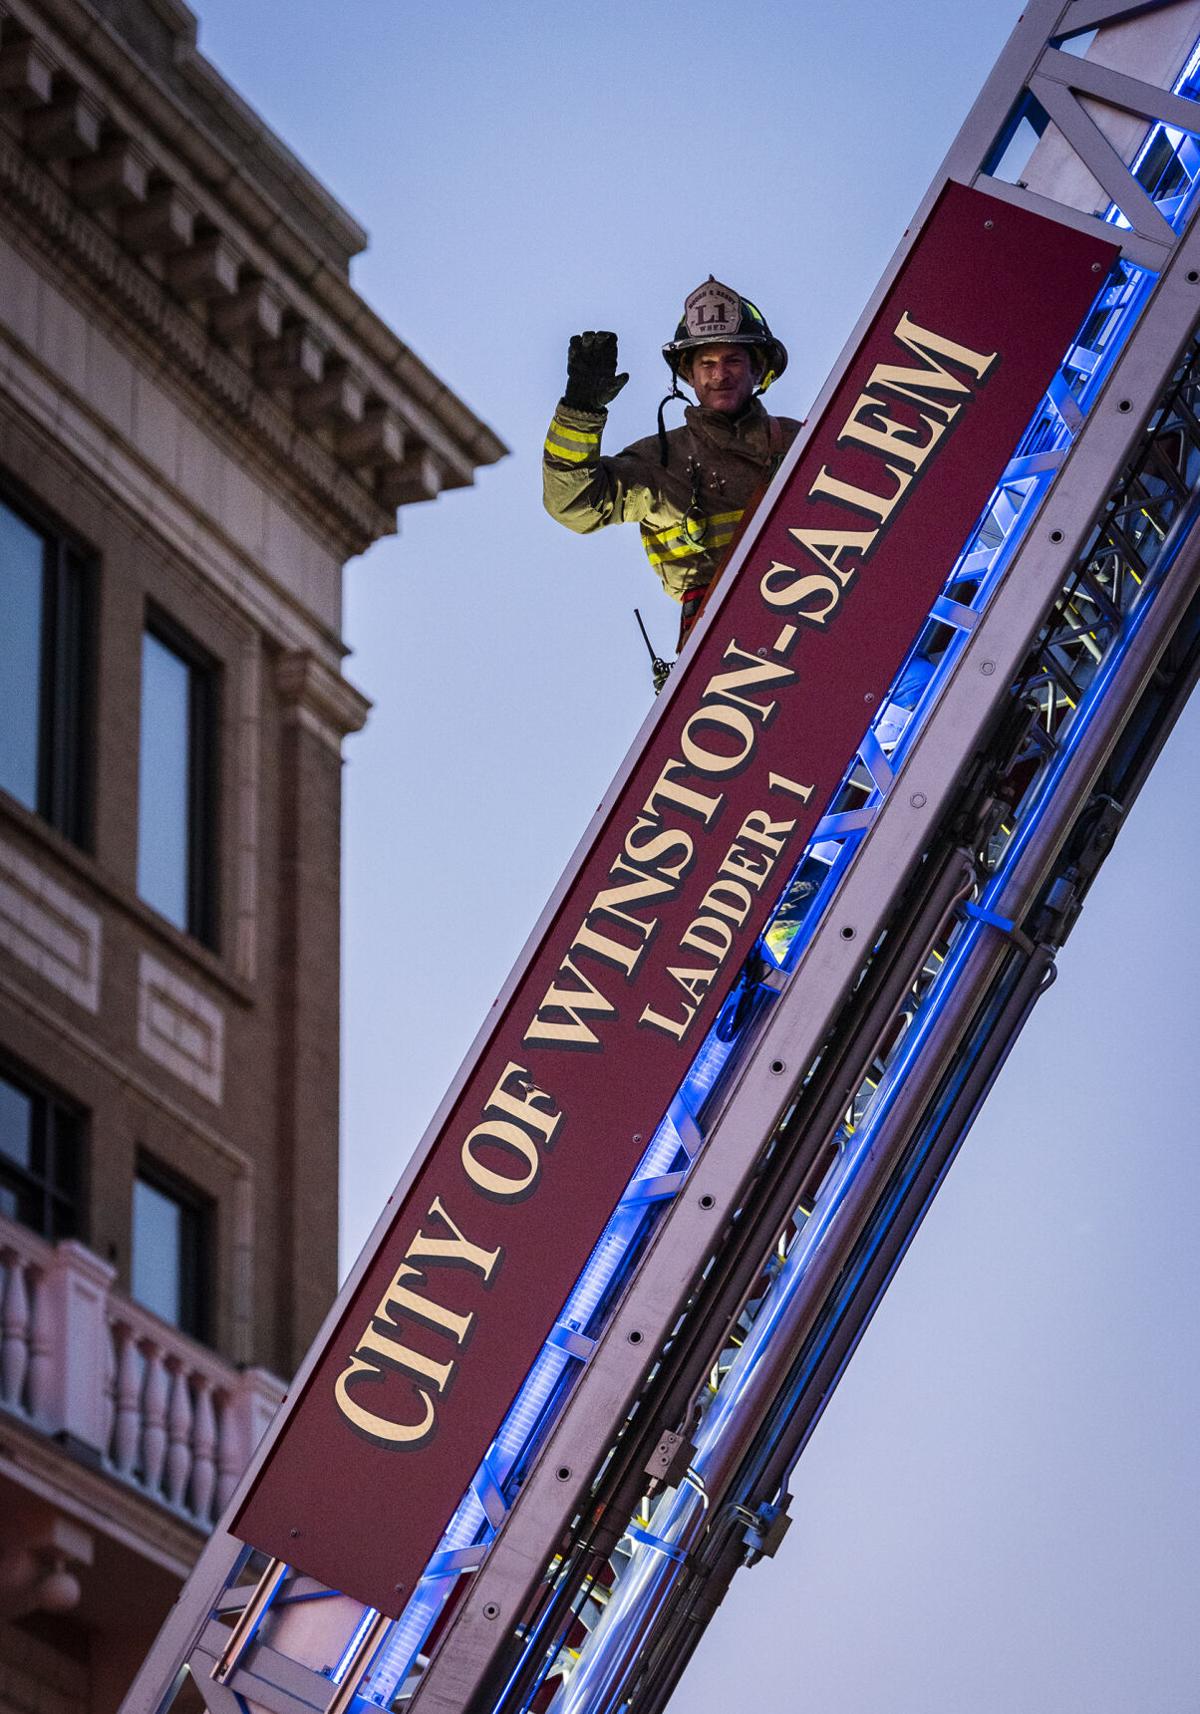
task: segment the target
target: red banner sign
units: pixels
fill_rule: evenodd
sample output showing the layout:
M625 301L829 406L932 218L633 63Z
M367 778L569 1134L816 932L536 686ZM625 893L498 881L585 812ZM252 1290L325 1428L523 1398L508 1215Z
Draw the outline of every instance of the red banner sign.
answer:
M755 523L749 553L706 631L681 665L668 707L589 844L422 1164L252 1488L235 1526L241 1538L392 1616L405 1604L844 771L1114 258L1115 247L959 186L948 187L916 242L781 495Z

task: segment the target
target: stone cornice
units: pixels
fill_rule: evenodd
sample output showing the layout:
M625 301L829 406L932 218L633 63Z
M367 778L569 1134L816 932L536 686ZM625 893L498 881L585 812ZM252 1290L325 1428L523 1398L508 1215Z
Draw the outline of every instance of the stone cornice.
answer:
M37 234L57 265L74 264L88 283L98 289L105 312L124 311L124 321L148 340L147 350L157 364L168 354L175 377L193 382L207 406L216 409L252 459L272 455L272 481L294 488L294 497L328 533L331 529L346 552L357 552L394 528L394 512L383 506L313 438L298 432L287 413L254 384L241 365L212 341L183 307L173 301L156 281L123 253L110 236L71 203L59 186L26 157L10 138L0 131L0 186L10 210L18 207L28 218L19 229Z
M219 413L272 462L272 481L287 483L349 553L393 529L395 508L471 482L474 468L504 455L503 443L405 347L353 290L332 249L314 244L253 179L252 148L239 162L132 52L86 0L0 0L0 181L47 241L95 283L109 307L152 339ZM177 59L239 123L297 175L312 218L340 221L339 243L359 232L338 207L196 52L187 25L190 13L169 0Z

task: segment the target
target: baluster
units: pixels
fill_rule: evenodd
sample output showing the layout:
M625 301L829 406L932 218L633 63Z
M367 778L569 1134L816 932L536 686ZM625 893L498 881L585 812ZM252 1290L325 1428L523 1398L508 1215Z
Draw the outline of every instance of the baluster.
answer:
M216 1471L214 1457L216 1446L216 1422L211 1384L205 1376L197 1375L196 1383L195 1423L193 1433L193 1462L189 1503L192 1514L202 1523L206 1524L212 1521L212 1504Z
M132 1481L136 1467L141 1424L141 1407L140 1402L143 1364L132 1329L125 1323L114 1323L117 1354L115 1393L115 1419L112 1446L112 1457L117 1473Z
M238 1483L244 1466L240 1453L237 1413L229 1394L222 1392L217 1399L217 1468L216 1509L218 1516L223 1513Z
M29 1270L29 1282L32 1300L30 1360L27 1384L30 1416L36 1421L47 1424L54 1432L62 1426L61 1421L50 1423L52 1397L56 1379L56 1357L50 1298L43 1269L36 1267Z
M0 1398L9 1408L22 1409L24 1402L24 1389L29 1363L30 1306L25 1277L25 1264L19 1255L8 1250L4 1256L7 1278L0 1329Z
M115 1323L106 1319L105 1324L102 1430L102 1442L106 1457L112 1458L116 1417L117 1355L119 1345L118 1330Z
M190 1474L192 1459L191 1438L193 1415L188 1379L182 1362L174 1361L169 1365L170 1383L168 1418L168 1447L166 1461L166 1497L169 1504L182 1509Z
M147 1490L156 1495L160 1492L167 1444L166 1422L167 1396L169 1380L161 1349L153 1340L146 1339L142 1346L146 1367L142 1402L143 1422L141 1479Z

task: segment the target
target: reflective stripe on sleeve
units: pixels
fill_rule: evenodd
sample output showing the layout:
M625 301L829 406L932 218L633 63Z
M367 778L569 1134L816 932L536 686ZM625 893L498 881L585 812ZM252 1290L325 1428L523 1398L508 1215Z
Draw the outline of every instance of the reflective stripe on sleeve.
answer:
M581 463L593 457L600 444L600 437L598 433L576 429L555 418L551 423L545 443L545 451L551 456L573 463Z

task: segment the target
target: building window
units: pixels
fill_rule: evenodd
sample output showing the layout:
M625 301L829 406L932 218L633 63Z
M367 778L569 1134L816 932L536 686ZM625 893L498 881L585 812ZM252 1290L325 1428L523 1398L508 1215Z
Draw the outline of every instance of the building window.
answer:
M177 927L210 945L215 945L214 874L215 828L216 672L210 660L168 623L154 619L143 633L139 786L138 894Z
M81 1111L21 1072L6 1066L0 1069L0 1214L35 1230L50 1240L83 1235L82 1198L84 1116Z
M192 1187L144 1158L139 1164L134 1186L131 1283L132 1297L167 1322L199 1340L208 1337L208 1252L212 1222L212 1204Z
M85 552L21 506L0 495L0 744L0 787L77 844L87 844L89 822L83 727L86 707L90 700L88 635L92 564Z

